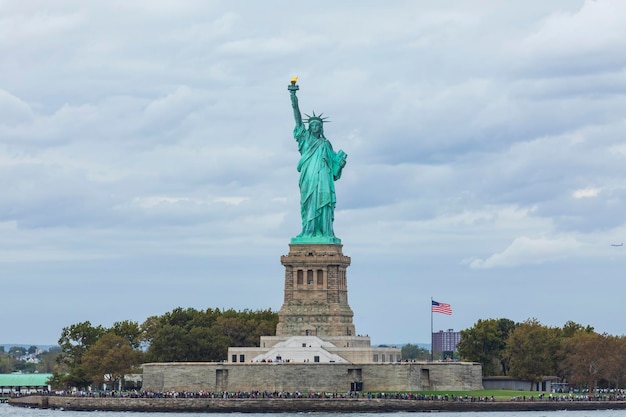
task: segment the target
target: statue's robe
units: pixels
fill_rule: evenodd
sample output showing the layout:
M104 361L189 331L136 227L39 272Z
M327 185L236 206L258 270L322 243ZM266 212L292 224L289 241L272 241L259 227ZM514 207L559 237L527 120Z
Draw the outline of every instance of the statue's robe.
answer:
M301 199L302 232L298 237L334 237L333 224L336 199L334 181L340 178L342 170L341 160L334 151L330 142L325 137L315 137L305 127L303 123L294 128L294 137L298 143L298 148L301 155L297 168L300 173L299 183Z

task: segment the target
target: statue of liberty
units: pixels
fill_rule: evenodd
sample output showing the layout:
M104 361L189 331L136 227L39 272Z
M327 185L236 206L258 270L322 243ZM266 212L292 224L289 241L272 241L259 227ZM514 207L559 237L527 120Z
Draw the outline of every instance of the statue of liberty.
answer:
M338 180L346 163L347 155L341 150L335 153L330 142L324 135L323 124L325 119L322 114L307 116L308 129L304 126L298 103L296 92L300 88L296 85L297 77L293 78L289 87L295 122L294 137L298 144L298 149L301 156L297 166L300 176L299 180L302 226L302 232L296 237L291 239L291 243L328 243L337 244L341 243L340 239L335 237L333 229L334 212L336 201L334 181Z

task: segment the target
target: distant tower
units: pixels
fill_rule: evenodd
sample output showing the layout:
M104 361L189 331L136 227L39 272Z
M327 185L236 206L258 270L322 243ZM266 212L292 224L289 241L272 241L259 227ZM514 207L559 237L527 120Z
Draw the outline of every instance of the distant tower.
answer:
M284 303L278 314L280 319L276 329L276 336L316 336L324 338L326 336L355 336L355 328L353 322L353 312L348 304L346 270L351 261L349 256L343 256L341 244L290 244L289 254L281 257L281 262L285 267Z

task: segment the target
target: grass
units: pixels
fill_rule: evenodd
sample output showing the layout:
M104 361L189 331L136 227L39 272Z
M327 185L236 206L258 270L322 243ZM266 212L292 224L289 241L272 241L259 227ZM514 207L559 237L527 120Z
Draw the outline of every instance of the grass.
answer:
M490 390L464 391L415 391L414 394L435 395L443 395L453 396L451 395L466 397L486 397L490 398L493 396L496 401L510 400L513 397L526 397L528 400L532 395L536 400L541 393L543 392L531 391L503 390L494 389ZM546 398L549 393L544 393Z

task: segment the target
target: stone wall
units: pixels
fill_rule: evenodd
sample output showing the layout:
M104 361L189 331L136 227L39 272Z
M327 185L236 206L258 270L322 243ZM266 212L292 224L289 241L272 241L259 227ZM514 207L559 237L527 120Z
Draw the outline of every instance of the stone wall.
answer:
M152 363L143 365L143 390L164 392L169 391L207 391L211 392L232 391L296 391L307 392L311 391L344 392L349 391L353 382L363 382L363 391L408 391L431 390L482 390L482 370L480 364L472 363L411 363L403 362L381 364L335 364L313 363L304 364L286 363L251 363L237 364L215 363Z
M490 402L444 401L352 398L340 399L248 399L168 398L96 398L31 396L10 399L8 404L32 408L46 408L81 411L116 411L225 413L234 412L242 413L317 412L335 413L410 412L429 412L436 411L459 412L477 412L498 411L502 412L576 410L626 410L626 401L502 401Z

